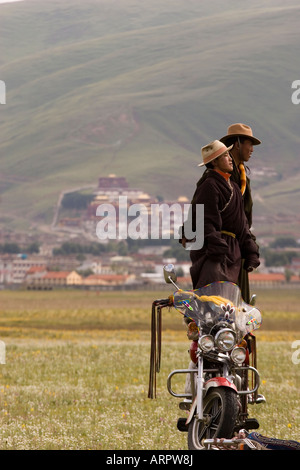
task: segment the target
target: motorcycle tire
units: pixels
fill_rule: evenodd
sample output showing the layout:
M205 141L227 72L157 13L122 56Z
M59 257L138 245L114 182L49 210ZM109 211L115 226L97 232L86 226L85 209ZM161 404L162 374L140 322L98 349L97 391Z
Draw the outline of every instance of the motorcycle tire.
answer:
M232 389L224 387L217 387L210 389L204 399L203 408L204 420L198 420L196 416L194 416L189 424L188 431L188 450L205 450L203 443L204 439L223 438L232 438L238 413L238 402L236 392Z

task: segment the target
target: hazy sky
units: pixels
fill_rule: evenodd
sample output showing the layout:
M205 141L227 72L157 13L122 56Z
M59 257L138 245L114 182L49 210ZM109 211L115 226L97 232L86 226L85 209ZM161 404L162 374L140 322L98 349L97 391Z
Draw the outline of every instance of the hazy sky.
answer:
M24 1L22 0L0 0L0 3L8 3L18 1Z

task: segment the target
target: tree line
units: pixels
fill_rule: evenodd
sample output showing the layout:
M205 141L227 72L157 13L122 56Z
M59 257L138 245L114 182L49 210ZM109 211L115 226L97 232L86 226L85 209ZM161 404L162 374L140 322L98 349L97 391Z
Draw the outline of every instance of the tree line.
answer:
M26 246L21 246L15 242L5 242L4 244L0 244L0 253L7 254L17 254L21 253L28 254L39 253L40 246L38 242L33 242Z

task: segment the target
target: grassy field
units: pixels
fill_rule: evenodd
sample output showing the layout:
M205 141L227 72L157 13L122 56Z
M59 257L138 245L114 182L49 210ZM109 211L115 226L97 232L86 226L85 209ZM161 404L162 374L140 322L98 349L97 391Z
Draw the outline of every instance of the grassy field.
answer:
M0 365L0 449L100 449L112 450L123 449L187 449L186 435L176 430L176 419L184 414L178 407L178 400L169 395L166 388L167 375L175 368L186 367L188 363L188 344L180 315L174 310L164 311L162 367L157 379L157 399L151 400L147 398L148 388L150 344L150 316L152 300L168 296L170 292L166 290L159 292L115 292L69 291L36 292L22 291L12 292L0 290L0 339L6 343L6 365ZM253 406L251 415L260 421L260 433L272 437L300 440L300 366L292 362L292 342L300 339L300 296L296 290L269 291L259 291L257 304L262 310L264 321L262 328L257 332L258 348L258 366L262 380L261 391L267 399L267 404Z

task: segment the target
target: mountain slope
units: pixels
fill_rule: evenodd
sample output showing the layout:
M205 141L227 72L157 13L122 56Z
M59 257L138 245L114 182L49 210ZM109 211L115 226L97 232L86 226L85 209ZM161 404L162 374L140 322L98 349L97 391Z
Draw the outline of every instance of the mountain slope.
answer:
M0 181L2 223L13 228L25 228L51 222L54 206L62 190L88 184L97 184L98 176L113 173L127 177L132 187L141 187L152 194L175 198L181 195L191 196L200 172L196 165L201 159L201 147L211 140L223 136L230 122L247 122L264 144L252 156L251 166L258 169L265 167L275 168L278 177L253 180L253 184L264 204L257 204L258 213L295 210L295 196L300 188L298 163L299 133L299 108L291 103L291 82L299 77L299 60L298 29L300 8L296 1L282 2L253 2L247 10L237 1L222 2L170 0L142 3L137 0L95 1L50 1L27 0L17 4L1 5L1 78L7 84L7 104L1 106ZM277 193L277 186L292 176L296 178L293 190L285 197L269 198L268 193Z

